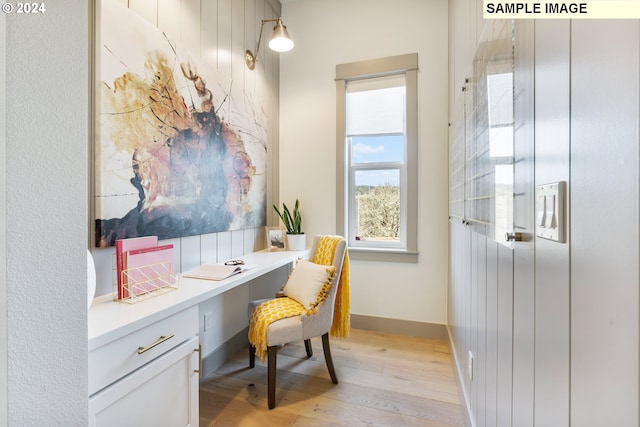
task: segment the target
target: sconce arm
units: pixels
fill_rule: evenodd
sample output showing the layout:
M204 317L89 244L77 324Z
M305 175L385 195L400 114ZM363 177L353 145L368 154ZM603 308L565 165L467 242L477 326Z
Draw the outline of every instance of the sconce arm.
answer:
M263 32L264 24L270 22L277 22L280 18L274 19L263 19L261 22L261 27L258 40L255 55L249 50L245 50L245 62L247 66L250 70L254 70L255 64L257 61Z

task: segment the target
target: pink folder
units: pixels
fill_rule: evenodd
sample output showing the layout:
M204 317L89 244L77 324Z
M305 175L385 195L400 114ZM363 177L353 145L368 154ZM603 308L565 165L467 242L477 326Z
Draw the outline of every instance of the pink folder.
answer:
M151 291L159 288L168 286L172 284L173 264L173 244L164 245L148 248L130 250L124 253L123 262L123 277L122 298L127 298L133 295L137 295Z
M158 237L156 236L144 236L144 237L121 239L116 240L116 267L117 279L118 299L122 299L122 277L124 253L127 251L145 248L157 247Z

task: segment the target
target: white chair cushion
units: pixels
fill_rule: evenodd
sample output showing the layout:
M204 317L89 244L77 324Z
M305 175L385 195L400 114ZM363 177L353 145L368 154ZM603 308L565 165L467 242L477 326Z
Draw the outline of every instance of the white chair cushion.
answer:
M278 320L270 324L267 329L266 338L267 346L281 345L302 340L304 339L303 332L302 316L293 316L295 317L286 318Z
M324 265L316 264L308 260L303 259L299 261L290 276L283 290L285 295L301 303L307 311L317 302L319 295L325 284L330 284L335 274L335 266L331 265Z

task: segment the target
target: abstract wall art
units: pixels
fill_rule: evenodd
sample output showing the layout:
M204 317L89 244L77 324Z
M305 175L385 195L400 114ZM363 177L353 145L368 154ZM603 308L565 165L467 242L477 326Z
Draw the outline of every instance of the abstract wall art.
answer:
M201 63L198 53L191 52L118 2L103 0L98 3L96 22L95 75L95 181L94 202L96 247L114 246L116 239L153 235L165 239L261 226L266 224L266 120L264 111L244 89L235 89L232 79L220 74L214 66Z

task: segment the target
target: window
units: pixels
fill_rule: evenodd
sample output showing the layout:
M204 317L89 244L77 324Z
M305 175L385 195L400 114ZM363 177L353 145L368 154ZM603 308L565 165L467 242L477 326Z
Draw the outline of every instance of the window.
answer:
M401 208L406 202L405 134L404 129L406 100L404 75L346 82L346 116L347 182L348 230L349 246L357 247L406 248L406 229L405 210Z
M415 261L417 256L417 170L417 95L416 90L417 54L399 56L336 66L337 102L338 211L337 216L338 231L347 238L351 254L360 259Z

